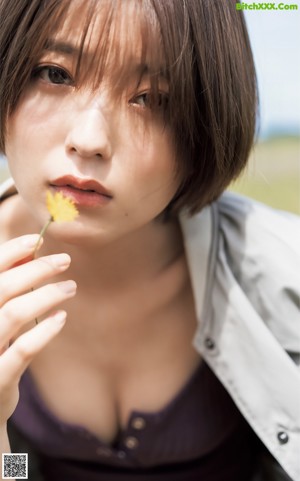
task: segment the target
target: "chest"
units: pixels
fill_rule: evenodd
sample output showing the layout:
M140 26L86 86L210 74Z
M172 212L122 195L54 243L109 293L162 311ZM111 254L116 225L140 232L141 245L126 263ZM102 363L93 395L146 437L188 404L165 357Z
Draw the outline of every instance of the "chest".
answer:
M196 369L200 362L200 357L191 344L197 324L192 307L186 308L193 301L188 294L182 300L182 308L176 303L155 312L147 317L130 323L131 313L127 313L120 309L120 315L107 319L108 311L98 310L98 314L93 314L94 330L87 321L75 319L75 309L70 312L68 317L69 331L54 341L33 361L30 371L38 391L46 406L62 421L84 427L107 443L112 443L118 432L126 427L133 411L156 412L164 408L179 392Z

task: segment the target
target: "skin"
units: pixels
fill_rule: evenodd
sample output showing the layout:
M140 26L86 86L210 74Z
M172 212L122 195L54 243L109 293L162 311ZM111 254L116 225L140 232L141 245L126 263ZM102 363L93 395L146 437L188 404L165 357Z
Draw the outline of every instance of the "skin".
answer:
M112 86L112 69L108 66L107 73L97 90L91 90L88 80L78 88L73 84L74 58L66 54L47 51L40 60L37 73L28 86L9 121L6 148L10 169L20 194L4 202L1 207L0 283L10 286L0 298L0 338L4 339L0 361L0 372L6 373L0 387L4 401L2 426L16 405L18 379L29 363L32 375L44 400L56 415L67 422L81 424L110 444L119 428L124 427L132 409L151 411L160 409L173 398L191 375L199 363L199 356L191 345L196 325L193 300L180 229L176 219L165 224L159 217L176 192L180 181L175 174L175 154L170 129L164 124L162 112L152 112L148 105L150 76L131 76L120 97ZM11 267L33 251L33 246L24 248L20 235L39 231L48 216L45 206L45 195L51 181L64 175L96 179L110 191L111 199L104 205L89 208L79 206L79 216L73 223L51 225L37 259L17 267ZM67 22L55 40L76 43L79 26L71 29ZM31 320L36 317L45 318L57 305L62 309L57 319L46 320L35 327ZM164 79L159 80L159 91L166 96L168 87ZM64 313L68 312L68 323L61 331ZM135 32L135 46L140 45L139 33ZM17 340L8 349L8 343L12 338ZM92 35L91 48L97 44ZM131 53L139 58L136 47ZM75 282L79 287L75 298ZM33 285L36 291L27 293ZM36 241L36 237L25 237Z
M129 75L120 95L116 86L117 77L121 75L123 58L108 57L104 75L97 90L91 91L91 82L97 70L89 65L89 57L96 52L98 37L96 33L102 28L102 11L100 11L91 38L89 48L84 50L83 69L91 69L90 77L81 82L81 78L75 81L75 54L58 51L53 47L45 51L36 68L36 72L8 124L6 151L11 172L19 192L35 218L41 225L48 217L45 208L45 192L52 180L67 174L82 178L92 178L97 180L113 195L110 203L99 209L84 209L79 206L80 216L72 225L61 226L55 230L60 239L82 244L85 240L90 244L95 239L95 247L113 242L136 233L141 234L164 209L177 191L179 180L175 175L175 154L172 135L163 118L163 112L158 109L156 113L148 106L150 94L150 75L146 73L141 78L139 73L141 42L139 29L128 38L126 21L122 17L116 19L119 36L111 40L114 51L130 51L125 58L130 64ZM77 47L79 33L82 27L78 17L84 13L80 9L75 19L70 15L63 27L52 39L56 44L65 43ZM168 83L161 77L158 88L162 97L168 95ZM129 14L134 14L129 7Z

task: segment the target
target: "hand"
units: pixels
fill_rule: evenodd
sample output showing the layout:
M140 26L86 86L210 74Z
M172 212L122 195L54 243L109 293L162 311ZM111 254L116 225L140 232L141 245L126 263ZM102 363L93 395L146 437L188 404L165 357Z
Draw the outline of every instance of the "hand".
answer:
M0 246L0 426L4 425L15 410L18 400L18 384L21 376L33 358L60 332L64 324L66 316L66 311L58 311L21 335L10 346L10 341L31 321L46 314L49 310L55 308L58 304L75 295L76 291L76 285L74 281L68 281L49 284L36 288L35 286L66 270L69 266L71 259L67 254L60 254L48 256L22 263L22 260L32 257L35 244L38 239L38 235L27 235L8 241ZM36 289L31 291L32 286Z

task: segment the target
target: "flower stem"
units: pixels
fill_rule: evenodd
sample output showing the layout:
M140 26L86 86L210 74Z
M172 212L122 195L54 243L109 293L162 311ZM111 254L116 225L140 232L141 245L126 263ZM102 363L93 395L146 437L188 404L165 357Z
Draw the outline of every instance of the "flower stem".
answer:
M48 221L47 221L43 227L40 232L39 237L34 249L33 254L33 258L35 258L35 255L39 246L40 241L42 237L43 237L49 226L53 221L53 217L51 216Z
M42 238L53 220L54 220L52 216L48 220L43 227L40 232L39 237L34 249L33 254L33 259L34 259L38 248L40 243L41 238ZM38 322L38 320L36 317L35 319L35 323L37 326ZM34 290L33 286L31 289L32 293Z

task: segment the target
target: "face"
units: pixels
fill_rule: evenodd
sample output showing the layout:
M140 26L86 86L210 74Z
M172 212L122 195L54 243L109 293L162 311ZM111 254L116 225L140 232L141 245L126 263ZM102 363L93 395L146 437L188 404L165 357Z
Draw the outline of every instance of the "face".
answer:
M158 94L155 108L152 101L150 69L140 66L141 34L138 28L133 32L133 25L138 25L132 18L134 11L134 2L126 2L126 14L115 19L118 24L118 36L113 39L107 56L104 74L96 88L92 88L92 81L96 73L88 58L96 53L99 43L96 32L101 30L104 11L100 11L92 29L88 32L89 48L84 53L82 66L88 68L89 77L75 80L76 54L82 28L81 21L83 12L79 9L68 15L63 27L52 38L33 72L32 80L23 94L16 109L8 121L6 152L11 172L22 197L40 223L44 223L48 216L45 205L46 190L60 191L74 200L81 215L71 224L61 224L52 228L63 238L81 239L88 236L110 240L118 238L144 227L153 221L164 209L173 197L178 187L178 181L175 174L175 155L171 133L164 120L163 106L168 94L168 83L162 75L158 81ZM121 89L117 82L118 70L126 58L130 58L130 69ZM115 61L114 52L118 52L120 64Z

